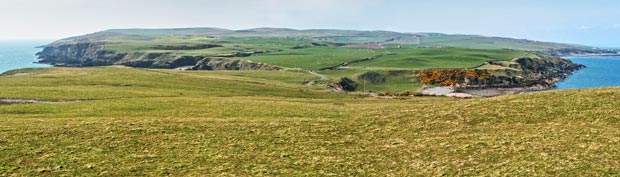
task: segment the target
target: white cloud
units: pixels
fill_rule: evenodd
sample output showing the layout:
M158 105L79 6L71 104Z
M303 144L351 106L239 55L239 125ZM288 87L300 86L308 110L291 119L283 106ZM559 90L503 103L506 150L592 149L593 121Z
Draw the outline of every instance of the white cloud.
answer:
M594 28L592 26L582 25L583 26L579 26L577 29L581 30L586 31L592 30Z

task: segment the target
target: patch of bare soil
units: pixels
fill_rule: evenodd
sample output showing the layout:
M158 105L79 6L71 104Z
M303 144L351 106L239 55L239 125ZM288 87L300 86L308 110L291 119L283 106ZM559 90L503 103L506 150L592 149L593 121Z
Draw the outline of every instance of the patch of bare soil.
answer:
M80 101L42 101L38 100L20 99L0 99L0 105L17 104L35 104L39 103L50 104L58 104L71 103L75 103Z
M8 75L9 76L28 76L36 74L34 73L16 73Z

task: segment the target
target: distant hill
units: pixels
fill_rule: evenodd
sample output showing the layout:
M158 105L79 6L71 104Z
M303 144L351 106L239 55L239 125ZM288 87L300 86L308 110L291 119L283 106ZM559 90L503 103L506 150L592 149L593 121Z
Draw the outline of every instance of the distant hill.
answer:
M73 37L61 40L62 43L81 41L98 41L113 36L206 36L222 38L225 37L271 37L294 38L349 44L372 43L401 44L411 44L430 47L437 46L466 48L483 49L509 49L535 51L546 51L568 49L596 52L601 51L593 51L593 47L579 45L537 41L524 39L516 39L500 37L491 37L476 35L453 35L437 33L404 33L388 31L369 31L347 30L318 29L300 30L284 28L258 28L243 30L233 30L218 28L175 28L173 29L115 29L107 30L86 35Z

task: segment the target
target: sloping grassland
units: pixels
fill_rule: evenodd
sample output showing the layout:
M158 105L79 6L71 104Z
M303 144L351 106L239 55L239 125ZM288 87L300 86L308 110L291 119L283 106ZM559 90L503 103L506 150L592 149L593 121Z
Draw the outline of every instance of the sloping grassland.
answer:
M98 175L121 176L203 175L232 176L329 176L371 176L498 175L521 176L539 175L560 176L612 176L620 174L620 111L620 88L607 88L543 92L486 99L455 99L439 97L417 97L398 99L386 99L329 93L322 88L306 86L300 83L315 76L305 73L285 71L186 71L126 68L122 67L97 67L93 68L66 68L28 69L9 72L0 77L0 98L29 99L72 102L0 105L0 175L37 176L93 176Z

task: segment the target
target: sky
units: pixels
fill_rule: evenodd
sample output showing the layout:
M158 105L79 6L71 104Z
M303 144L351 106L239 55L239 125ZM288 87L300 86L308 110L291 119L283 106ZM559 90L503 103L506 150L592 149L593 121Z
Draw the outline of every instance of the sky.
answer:
M261 27L280 27L300 29L342 29L365 30L385 30L403 32L437 32L451 34L473 34L578 44L602 47L620 47L620 0L428 0L0 0L0 40L33 39L58 39L110 29L127 28L168 28L191 27L216 27L232 29L245 29Z

